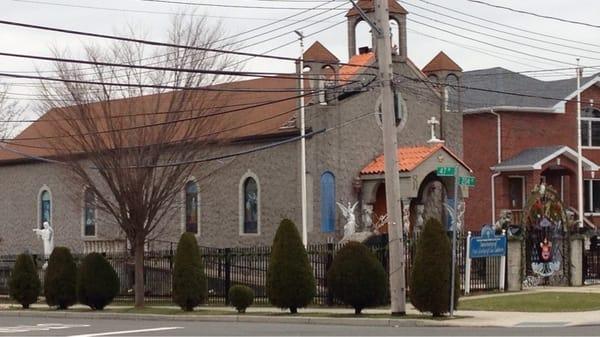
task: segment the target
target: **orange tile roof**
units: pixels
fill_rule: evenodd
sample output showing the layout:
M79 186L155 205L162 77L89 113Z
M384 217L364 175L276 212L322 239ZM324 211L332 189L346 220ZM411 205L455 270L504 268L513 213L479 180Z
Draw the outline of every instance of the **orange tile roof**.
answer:
M422 70L423 73L427 73L439 71L453 71L462 72L462 68L457 64L447 55L442 51L440 51Z
M397 151L399 172L410 172L441 149L445 151L468 170L472 171L467 165L442 144L436 144L434 145L406 147L400 147ZM381 155L361 170L361 174L365 175L374 174L385 174L384 155Z
M318 41L316 41L306 50L303 56L305 60L310 61L320 61L326 63L338 63L339 59L331 52Z
M407 10L402 7L396 0L388 0L389 12L391 13L404 14L408 14ZM374 11L374 0L358 0L357 6L363 10L366 13ZM352 7L346 14L347 17L355 16L359 15L357 8Z
M351 57L347 64L341 67L338 72L338 79L343 81L351 79L358 74L363 72L366 68L364 67L375 63L375 53L371 52L363 54L355 55Z

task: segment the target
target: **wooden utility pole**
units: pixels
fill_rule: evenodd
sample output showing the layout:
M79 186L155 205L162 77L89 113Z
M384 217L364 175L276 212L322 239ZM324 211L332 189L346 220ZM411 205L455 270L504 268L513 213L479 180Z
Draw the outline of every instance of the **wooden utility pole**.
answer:
M391 38L389 19L389 7L388 0L374 0L376 25L380 30L372 32L377 35L376 53L378 64L379 79L381 83L383 126L383 138L385 165L385 182L388 219L390 292L391 298L391 314L405 315L406 295L405 265L404 256L403 228L401 210L401 205L397 148L397 131L392 86L393 72Z

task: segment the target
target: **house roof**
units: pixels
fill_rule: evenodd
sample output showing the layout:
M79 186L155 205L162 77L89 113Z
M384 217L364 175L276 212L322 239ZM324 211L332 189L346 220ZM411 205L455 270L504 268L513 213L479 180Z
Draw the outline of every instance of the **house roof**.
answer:
M285 135L296 129L292 122L295 116L298 103L295 91L204 91L198 90L178 111L185 111L174 118L172 113L143 115L144 112L171 111L170 99L177 91L155 95L151 95L91 104L85 106L86 112L96 122L98 131L120 129L130 129L122 132L139 132L143 129L149 132L160 132L160 127L133 128L186 118L186 122L171 123L202 123L198 130L200 134L193 138L208 141L220 141L270 136ZM48 142L48 137L62 136L54 127L56 123L48 121L55 119L61 120L62 113L52 108L16 137L0 148L0 161L17 161L26 159L30 156L49 157L57 155ZM293 89L297 87L297 80L293 78L280 78L266 77L211 86L213 88L238 89ZM108 119L120 122L118 127L106 125ZM136 113L141 116L117 118ZM151 144L128 144L134 146ZM188 135L180 138L189 139ZM304 84L309 87L309 81ZM113 119L105 116L117 117Z
M339 59L331 52L326 48L318 41L316 41L303 53L303 58L308 61L317 61L325 63L339 63Z
M390 13L403 14L408 14L407 10L402 7L396 0L388 0L389 10ZM362 9L366 13L374 11L374 0L360 0L357 2L357 6ZM346 17L356 16L360 15L358 11L354 6L347 12Z
M406 147L401 147L397 149L398 165L399 172L409 172L413 170L426 160L439 151L445 151L462 165L470 171L467 165L442 144L437 144L433 145L418 146ZM384 155L381 155L361 170L361 175L380 174L385 173Z
M357 75L365 71L365 66L371 65L376 61L374 52L370 52L368 53L355 55L351 57L349 61L339 69L338 74L339 80L345 81L351 79Z
M540 170L543 165L560 156L563 155L573 160L577 160L577 152L567 146L561 145L555 145L557 146L537 147L527 149L508 159L492 167L492 170L499 172L512 171L517 171ZM584 169L590 171L596 171L599 169L599 165L584 157L582 159Z
M440 71L462 72L462 68L457 64L446 54L442 51L440 51L422 70L423 73L428 73Z
M544 81L499 67L464 72L461 81L464 88L463 105L465 110L500 106L515 107L521 107L554 108L576 90L576 78L551 81ZM596 78L596 74L582 79L582 83L588 83ZM522 95L511 95L503 92L524 94ZM467 87L479 88L484 90L474 90Z

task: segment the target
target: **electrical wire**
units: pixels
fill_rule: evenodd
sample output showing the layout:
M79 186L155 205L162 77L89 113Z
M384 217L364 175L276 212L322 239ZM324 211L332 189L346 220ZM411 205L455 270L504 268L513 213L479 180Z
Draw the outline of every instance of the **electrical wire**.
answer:
M506 10L518 13L537 17L545 19L548 19L565 23L580 25L588 27L596 28L600 28L600 25L596 25L585 22L577 21L546 15L541 14L523 10L513 8L489 3L484 1L478 0L465 0L467 1L495 8L500 9Z

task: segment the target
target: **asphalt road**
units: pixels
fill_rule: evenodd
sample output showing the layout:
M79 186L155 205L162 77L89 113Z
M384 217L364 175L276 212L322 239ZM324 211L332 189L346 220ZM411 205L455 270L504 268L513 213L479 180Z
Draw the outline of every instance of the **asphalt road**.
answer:
M0 337L5 336L76 336L80 337L107 336L220 336L228 335L241 336L313 336L317 335L352 336L485 336L513 336L517 335L536 336L598 336L600 332L600 326L570 327L546 326L533 326L521 328L434 328L376 327L302 324L262 323L204 322L151 321L141 320L75 319L16 317L0 317Z

